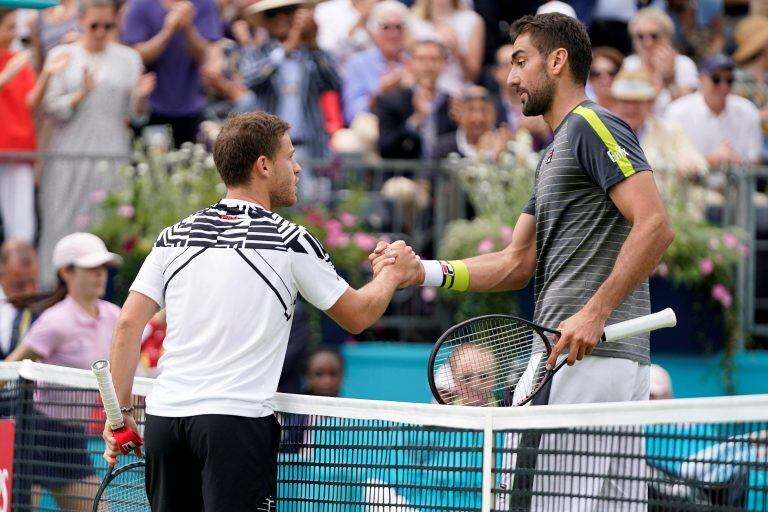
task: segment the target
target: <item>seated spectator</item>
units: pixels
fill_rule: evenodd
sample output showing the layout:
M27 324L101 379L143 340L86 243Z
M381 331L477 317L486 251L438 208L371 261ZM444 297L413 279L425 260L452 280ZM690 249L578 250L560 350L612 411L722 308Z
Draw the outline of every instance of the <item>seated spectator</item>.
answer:
M30 51L16 52L10 49L16 34L16 10L0 9L0 119L4 120L0 125L0 151L35 151L36 145L34 120L26 99L35 86L35 73L30 63ZM34 180L32 164L28 161L10 161L2 159L0 163L0 216L3 228L2 234L5 240L16 240L33 241L36 228L34 200Z
M732 93L748 99L760 109L760 114L763 138L762 161L768 161L768 18L760 15L752 15L742 20L736 27L734 36L736 47L733 58L737 67L734 71L735 81L732 88Z
M337 348L329 346L320 346L311 352L307 359L305 377L306 384L305 393L310 395L330 397L339 397L343 383L344 375L344 359L341 353Z
M488 90L480 86L472 86L466 89L459 103L458 128L456 132L443 135L438 139L435 154L435 158L444 158L452 153L456 153L463 157L495 161L505 148L511 137L509 130L505 124L496 130L496 113L492 98Z
M327 155L327 138L324 126L324 119L320 107L320 95L323 91L338 90L340 86L340 79L331 57L317 46L317 28L312 17L312 11L306 7L307 2L302 0L289 0L282 2L280 7L272 8L273 2L259 0L248 8L246 12L255 17L255 23L264 26L268 33L268 40L261 46L252 45L242 49L240 72L244 82L257 96L257 109L280 116L291 125L290 135L296 152L296 159L319 158Z
M700 68L701 87L699 92L679 99L669 105L665 119L682 125L698 149L705 157L712 168L742 164L753 164L759 162L762 149L762 135L759 110L750 101L730 93L734 78L734 62L722 53L703 59Z
M486 406L494 401L493 395L495 376L495 358L490 348L468 344L464 344L455 349L451 354L448 361L450 378L453 385L448 387L453 391L445 395L441 393L441 397L446 404L471 406Z
M601 106L611 111L615 111L615 102L611 91L611 87L617 74L621 68L624 57L619 51L611 47L598 47L593 49L593 57L591 65L587 87L587 95Z
M690 58L676 52L672 45L671 39L674 33L674 24L668 15L659 9L649 7L639 10L629 23L629 32L632 38L635 53L625 58L622 66L631 71L643 68L648 74L658 92L654 107L654 113L661 116L670 102L695 91L699 85L695 63Z
M38 288L39 278L39 262L33 246L29 242L8 240L0 246L0 360L5 359L16 347L20 339L24 336L36 317L29 308L19 308L14 305L14 300L31 296L39 292Z
M725 44L723 21L724 11L724 0L655 0L651 5L664 11L669 15L675 26L673 41L678 51L698 61L704 56L722 52Z
M445 134L455 132L457 127L449 114L449 95L438 86L438 79L445 65L446 49L437 41L419 41L411 45L408 70L413 79L412 85L399 88L377 99L377 113L379 120L379 148L382 158L401 158L406 159L433 158L438 137Z
M320 2L315 9L314 19L318 27L317 43L319 47L328 53L334 60L340 69L344 69L349 58L356 53L367 51L374 46L373 36L370 27L371 14L378 0L329 0L331 1Z
M498 91L495 101L497 113L497 123L506 124L508 131L514 135L521 130L527 131L533 137L533 146L535 150L539 150L547 146L552 141L552 131L541 116L529 117L522 114L522 104L519 96L512 88L507 85L507 81L511 68L511 58L514 45L508 44L500 47L496 53L495 65L493 69L493 77L497 85Z
M441 42L448 51L446 66L440 78L440 86L452 94L459 94L463 85L468 82L474 82L479 79L482 67L485 42L485 26L480 16L475 12L467 8L462 0L416 0L412 8L413 18L411 31L415 40L433 39Z
M612 93L616 101L615 113L629 125L637 136L639 142L654 173L656 182L663 197L668 197L675 189L675 185L680 179L695 178L706 174L708 167L706 159L693 143L681 125L663 120L652 114L653 104L657 93L646 73L642 70L630 71L622 70L617 76L612 87Z
M131 148L131 137L126 121L131 117L138 118L146 111L148 98L156 82L152 74L142 75L141 57L135 50L110 41L110 34L116 27L114 3L110 0L82 0L80 19L83 36L75 43L56 47L48 58L55 59L59 53L69 53L66 68L51 78L43 100L43 109L54 121L48 144L42 149L56 153L68 153L74 157L54 159L46 162L40 184L41 222L39 249L41 260L41 279L44 290L54 285L55 272L49 267L54 244L67 234L87 226L100 212L100 205L91 200L93 192L111 190L119 181L118 162L96 164L89 154L127 155Z
M204 61L209 43L222 37L221 25L214 0L131 0L128 4L122 29L122 39L139 53L148 70L157 75L157 86L150 97L151 113L148 125L170 125L174 144L179 147L183 142L195 142L205 102L201 87L200 68Z
M369 18L368 29L375 44L374 48L352 55L344 69L343 92L344 117L347 125L351 125L356 115L361 112L371 112L375 110L375 101L378 96L386 95L402 85L404 78L404 53L408 14L407 8L397 0L384 0L375 5Z
M54 293L30 299L33 309L42 310L41 315L5 361L34 360L49 364L89 370L93 361L108 358L112 336L120 311L116 305L98 299L106 292L107 266L121 265L121 257L108 252L103 242L93 234L75 233L60 240L53 253L53 265L57 272L59 284ZM41 390L37 408L28 419L31 429L37 433L31 467L30 484L50 490L60 510L91 511L91 498L99 484L88 448L88 438L81 422L67 422L73 418L88 417L90 411L79 410L76 403L87 403L85 397L73 397L72 392L53 389Z

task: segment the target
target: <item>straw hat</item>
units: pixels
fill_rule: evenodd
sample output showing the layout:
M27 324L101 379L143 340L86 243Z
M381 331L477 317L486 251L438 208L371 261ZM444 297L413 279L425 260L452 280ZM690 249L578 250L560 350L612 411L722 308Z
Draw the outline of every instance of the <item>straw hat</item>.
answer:
M318 0L256 0L254 3L244 9L244 14L251 15L260 14L266 11L288 6L298 6L308 4L314 4L318 3Z
M734 61L740 65L748 61L768 45L768 18L761 15L750 15L739 22L736 27L734 33L734 38L736 45L736 49L733 55Z
M613 97L619 100L632 101L643 101L652 100L656 97L657 92L646 72L641 69L635 70L629 70L622 68L615 78L611 88L611 93Z

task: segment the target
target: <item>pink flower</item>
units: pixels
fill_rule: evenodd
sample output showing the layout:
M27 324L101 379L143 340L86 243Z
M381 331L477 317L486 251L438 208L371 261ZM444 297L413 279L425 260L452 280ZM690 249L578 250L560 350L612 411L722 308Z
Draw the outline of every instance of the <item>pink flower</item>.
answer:
M391 243L392 241L392 240L391 236L387 235L381 235L380 238L381 241L383 241L387 243Z
M724 233L722 237L723 242L725 246L729 248L733 248L737 247L738 243L739 243L737 237L731 233Z
M312 209L307 213L306 218L308 224L316 226L321 226L324 220L322 215L317 209Z
M90 198L92 203L97 204L101 204L105 200L107 196L107 192L104 190L100 189L91 193Z
M377 239L369 234L363 233L358 232L353 235L352 239L355 244L362 250L368 252L372 251L376 247L377 243Z
M122 204L118 206L116 211L119 216L125 218L132 218L135 214L135 209L133 206L126 204Z
M339 218L344 226L350 227L354 225L356 223L357 219L354 215L347 212L342 212L339 214Z
M422 287L420 294L423 301L429 303L433 302L437 296L437 290L433 287Z
M343 233L343 227L340 221L333 219L328 219L325 224L325 228L328 236L335 235L339 235Z
M709 258L705 258L699 261L699 266L700 272L705 275L710 275L713 271L715 266L713 261Z
M485 238L478 243L477 250L478 254L486 254L491 252L495 249L495 245L493 240L489 238Z
M749 246L745 244L739 244L738 249L739 252L742 257L746 257L749 256L750 252Z
M513 228L509 226L505 225L501 226L499 231L503 242L506 244L510 244L512 240L513 232Z
M722 284L718 283L713 286L711 290L711 294L712 298L720 302L723 307L728 308L733 304L733 298L726 286Z
M89 227L93 222L93 217L86 215L81 215L77 217L75 223L78 230L83 230Z
M336 232L327 234L325 241L325 245L331 248L335 248L342 247L348 245L350 240L348 235L342 232Z
M666 277L669 275L669 271L668 267L666 263L662 262L656 267L655 273L661 277Z

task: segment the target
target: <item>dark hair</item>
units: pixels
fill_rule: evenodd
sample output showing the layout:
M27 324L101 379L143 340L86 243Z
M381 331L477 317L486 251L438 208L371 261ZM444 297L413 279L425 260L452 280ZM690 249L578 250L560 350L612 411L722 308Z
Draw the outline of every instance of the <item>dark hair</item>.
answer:
M523 16L513 23L510 29L510 36L513 43L521 35L525 33L530 34L532 42L540 54L544 57L559 48L564 48L568 53L568 61L573 79L578 83L584 85L587 81L591 65L592 55L591 43L585 27L582 23L575 19L559 13L548 13L534 16Z
M408 46L407 50L409 57L413 56L417 49L423 46L433 46L439 49L441 55L443 59L447 59L449 55L449 51L448 50L443 43L436 39L426 38L428 39L418 39L414 41Z
M309 364L312 359L316 356L323 353L327 353L337 358L339 362L343 372L345 364L345 359L341 352L338 348L334 346L325 345L321 345L311 350L307 356L306 360L306 364L305 371L309 369Z
M8 302L17 308L22 309L30 308L34 312L41 312L49 308L62 301L67 295L68 291L65 283L59 274L57 275L58 281L57 286L52 292L27 294L18 296L8 299Z
M37 254L32 244L25 241L10 240L0 245L0 272L4 271L9 262L14 258L19 259L18 263L24 267L28 267L38 262Z
M280 147L280 139L290 128L289 124L277 116L262 112L247 113L232 115L224 123L216 140L213 152L214 161L224 184L228 187L246 185L250 182L253 165L260 156L264 156L273 161Z

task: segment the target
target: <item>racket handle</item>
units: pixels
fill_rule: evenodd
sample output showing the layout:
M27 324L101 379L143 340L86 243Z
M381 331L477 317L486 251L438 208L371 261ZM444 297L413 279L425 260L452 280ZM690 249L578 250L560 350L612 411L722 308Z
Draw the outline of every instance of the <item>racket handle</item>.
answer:
M611 341L628 337L658 329L668 327L674 327L676 324L676 316L674 312L671 308L667 308L659 312L643 316L608 326L605 327L604 335L606 341Z
M121 454L127 454L131 452L136 448L143 445L143 441L139 435L134 431L126 427L122 427L112 431Z

